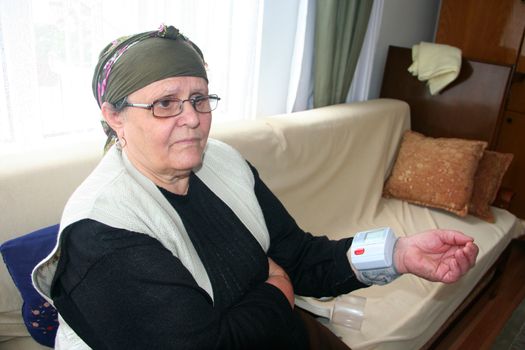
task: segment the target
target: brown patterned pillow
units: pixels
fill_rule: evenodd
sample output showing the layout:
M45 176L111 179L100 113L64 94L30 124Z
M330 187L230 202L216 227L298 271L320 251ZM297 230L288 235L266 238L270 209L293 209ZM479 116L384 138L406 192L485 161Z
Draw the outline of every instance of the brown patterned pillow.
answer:
M501 153L486 150L480 162L474 178L474 186L469 208L469 213L489 222L493 223L495 219L491 210L490 206L496 198L502 180L513 158L513 154Z
M474 183L474 177L480 160L487 145L487 142L450 138L433 138L408 130L403 136L400 149L391 175L386 182L383 192L384 197L393 197L417 204L446 210L461 216L467 216Z

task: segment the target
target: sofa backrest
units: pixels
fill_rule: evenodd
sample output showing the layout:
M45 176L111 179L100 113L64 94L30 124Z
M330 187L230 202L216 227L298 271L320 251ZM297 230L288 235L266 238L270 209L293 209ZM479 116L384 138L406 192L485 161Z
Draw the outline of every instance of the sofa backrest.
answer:
M385 175L392 162L402 132L409 127L409 107L404 102L387 99L379 99L364 102L331 106L296 113L279 115L256 120L213 125L210 137L218 138L238 149L259 171L262 178L302 225L315 232L326 227L324 222L317 222L318 212L323 210L326 220L333 220L334 227L341 218L331 218L329 214L342 206L348 209L348 218L356 219L369 212L369 208L377 202ZM63 207L73 191L97 164L102 155L101 139L63 148L36 151L28 155L3 158L0 172L0 242L59 222Z
M95 167L103 155L103 141L87 141L71 145L53 146L17 154L2 157L0 171L0 243L7 240L59 222L66 201L76 188Z
M279 198L301 226L312 233L343 233L349 221L365 221L373 218L380 198L384 181L393 162L402 133L409 128L409 106L399 100L381 99L357 103L336 105L300 112L270 117L250 122L216 125L212 129L211 136L222 140L238 149L259 171L261 177ZM343 207L347 215L340 216Z

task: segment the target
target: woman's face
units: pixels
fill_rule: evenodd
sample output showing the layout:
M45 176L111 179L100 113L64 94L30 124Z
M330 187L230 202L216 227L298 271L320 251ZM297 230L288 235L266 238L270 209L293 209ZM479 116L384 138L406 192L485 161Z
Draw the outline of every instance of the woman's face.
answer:
M187 176L193 169L201 164L203 152L206 145L211 123L211 113L197 113L189 101L184 103L182 113L174 117L162 118L154 117L151 110L132 107L125 108L120 114L123 119L119 137L123 137L126 143L123 149L134 166L145 175L159 185L172 182L177 178ZM208 87L205 79L197 77L171 77L151 84L129 95L127 101L131 103L141 103L150 104L165 97L172 97L183 100L200 95L208 95Z

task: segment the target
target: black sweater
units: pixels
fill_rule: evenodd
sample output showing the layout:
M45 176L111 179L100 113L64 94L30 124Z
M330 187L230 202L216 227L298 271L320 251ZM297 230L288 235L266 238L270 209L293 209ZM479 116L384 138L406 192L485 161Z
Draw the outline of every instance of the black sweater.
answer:
M161 189L162 193L178 212L210 279L213 290L213 299L202 289L182 263L156 240L147 235L111 227L89 219L82 220L65 228L62 237L61 255L52 289L52 298L60 314L82 339L94 349L200 349L307 348L307 335L302 322L279 289L265 282L268 276L267 256L253 236L230 209L196 176L191 174L188 195L180 196ZM314 296L333 296L366 286L355 278L346 256L351 240L330 241L325 237L315 237L301 230L279 201L260 179L254 168L255 192L263 212L270 236L268 256L285 269L292 280L295 294Z

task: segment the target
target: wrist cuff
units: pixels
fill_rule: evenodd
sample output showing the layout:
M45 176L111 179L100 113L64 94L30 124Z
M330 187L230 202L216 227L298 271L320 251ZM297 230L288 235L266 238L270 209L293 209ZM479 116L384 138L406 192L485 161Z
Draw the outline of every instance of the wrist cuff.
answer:
M364 270L356 270L356 275L359 280L363 283L369 285L375 284L379 285L383 285L391 282L400 276L400 275L395 268L393 264L392 266L383 268Z

